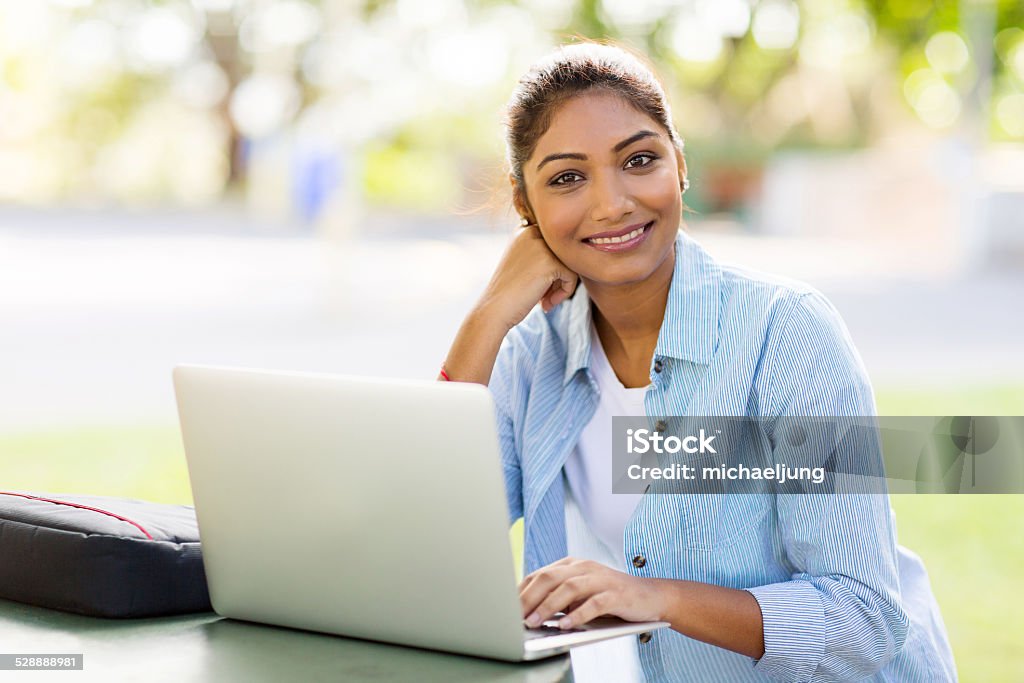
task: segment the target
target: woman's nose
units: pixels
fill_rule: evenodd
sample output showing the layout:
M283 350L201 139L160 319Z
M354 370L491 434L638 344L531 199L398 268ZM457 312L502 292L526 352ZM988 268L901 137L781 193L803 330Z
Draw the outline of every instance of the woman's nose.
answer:
M616 224L625 216L632 212L635 207L634 203L621 179L614 173L598 174L592 185L592 198L591 221Z

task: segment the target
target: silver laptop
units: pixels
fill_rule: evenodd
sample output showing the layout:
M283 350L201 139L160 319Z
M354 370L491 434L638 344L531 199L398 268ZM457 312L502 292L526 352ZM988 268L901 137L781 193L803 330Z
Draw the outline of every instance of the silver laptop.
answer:
M538 659L567 651L570 647L666 627L666 622L635 623L604 617L579 629L561 632L551 620L541 629L527 629L522 620L508 531L510 525L491 398L487 388L471 384L390 380L189 366L174 369L174 384L212 603L216 612L227 617L512 661Z

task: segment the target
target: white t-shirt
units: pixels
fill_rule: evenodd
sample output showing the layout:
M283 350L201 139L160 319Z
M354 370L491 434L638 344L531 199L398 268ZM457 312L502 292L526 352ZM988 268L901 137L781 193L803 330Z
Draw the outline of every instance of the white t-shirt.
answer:
M588 526L610 553L615 563L611 566L622 571L626 561L623 548L624 530L643 494L612 494L612 416L645 416L644 397L647 388L625 388L615 374L606 356L595 328L591 325L591 368L598 386L599 400L594 416L582 431L579 441L564 466L569 487Z
M626 570L623 543L625 527L643 494L612 494L612 416L645 415L643 400L646 388L625 388L616 376L605 355L596 330L592 327L591 365L599 390L599 403L594 416L584 429L579 442L566 461L564 481L567 552L572 557L596 561L621 571ZM612 680L623 683L639 683L645 680L635 636L614 639L570 650L574 675L579 680Z

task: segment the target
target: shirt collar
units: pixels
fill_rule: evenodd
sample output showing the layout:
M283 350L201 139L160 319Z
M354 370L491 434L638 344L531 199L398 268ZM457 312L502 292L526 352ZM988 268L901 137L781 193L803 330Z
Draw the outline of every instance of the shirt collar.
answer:
M708 365L714 353L718 339L720 296L722 273L718 263L695 241L680 230L676 242L676 259L666 312L654 354Z
M694 240L680 230L675 241L676 257L665 315L656 346L655 355L705 364L709 362L717 345L720 297L721 269L711 256ZM578 371L589 367L591 347L591 311L589 295L581 281L574 295L567 303L567 357L563 385L567 384Z
M589 296L581 280L573 296L567 303L569 307L567 343L568 349L563 385L567 385L575 374L582 369L589 367L591 351L591 334L592 316Z

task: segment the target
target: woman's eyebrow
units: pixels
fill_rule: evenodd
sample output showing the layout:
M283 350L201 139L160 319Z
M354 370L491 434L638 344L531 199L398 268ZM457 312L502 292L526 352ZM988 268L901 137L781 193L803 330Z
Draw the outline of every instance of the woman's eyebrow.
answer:
M623 140L618 143L613 147L613 151L617 153L632 144L642 139L649 137L657 137L658 133L648 130L642 130ZM580 153L570 153L557 153L546 156L537 166L537 172L548 162L563 159L587 160L587 155Z

